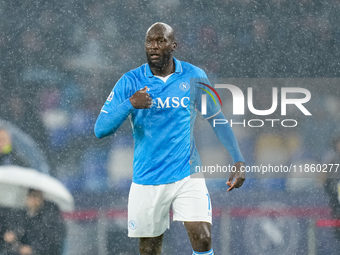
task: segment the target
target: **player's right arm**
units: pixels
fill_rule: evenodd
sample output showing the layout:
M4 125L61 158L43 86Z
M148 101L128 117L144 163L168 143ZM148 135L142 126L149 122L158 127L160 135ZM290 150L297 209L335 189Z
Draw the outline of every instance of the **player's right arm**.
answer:
M132 82L127 76L123 76L117 83L107 99L97 119L94 129L95 134L98 138L102 138L106 136L110 135L116 131L125 120L132 111L134 109L142 109L151 108L152 100L147 92L147 87L145 87L141 90L136 91L132 89L131 82Z

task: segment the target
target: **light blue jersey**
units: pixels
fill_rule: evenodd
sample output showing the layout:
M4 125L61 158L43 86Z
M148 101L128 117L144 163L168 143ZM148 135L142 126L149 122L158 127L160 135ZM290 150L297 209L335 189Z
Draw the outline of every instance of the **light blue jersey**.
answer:
M204 90L198 89L190 89L192 78L198 78L207 82L207 76L203 70L193 65L174 59L175 71L166 81L154 76L148 64L146 64L123 75L117 83L106 101L96 122L95 131L97 137L101 138L115 132L125 119L129 116L132 124L134 142L135 140L133 171L133 183L148 185L155 185L171 183L182 179L190 175L190 166L201 165L200 158L194 143L193 128L197 113L196 109L200 109L200 94ZM145 86L149 87L147 91L153 99L153 106L148 109L135 109L131 104L129 99L135 92L144 88ZM208 118L220 112L220 105L212 102L208 98L207 107L207 114L203 117Z

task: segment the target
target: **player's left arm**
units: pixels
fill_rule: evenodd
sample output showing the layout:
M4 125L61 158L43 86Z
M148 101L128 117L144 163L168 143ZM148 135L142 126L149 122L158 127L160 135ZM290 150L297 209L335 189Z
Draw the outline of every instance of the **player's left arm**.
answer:
M226 119L223 113L220 111L217 115L212 118L208 118L207 120L212 127L215 133L221 142L228 151L232 158L234 163L229 179L226 183L229 187L228 192L235 188L238 188L242 186L245 180L245 173L244 169L245 161L240 150L236 137L232 129L229 124L217 125L214 126L214 119Z
M205 118L209 123L212 127L215 133L221 142L228 151L232 158L234 163L229 179L226 183L229 187L228 192L235 188L238 188L242 186L245 180L245 173L244 169L245 161L240 150L236 137L229 123L221 125L214 125L214 119L226 119L224 115L221 110L220 106L215 102L214 103L210 96L207 96L207 108L208 114L206 114ZM199 111L202 103L201 99L202 89L199 89L200 85L195 84L197 86L195 98L196 102L196 106ZM201 69L199 69L200 84L206 84L211 85L205 72ZM204 89L210 91L211 95L213 92L211 90L205 86Z

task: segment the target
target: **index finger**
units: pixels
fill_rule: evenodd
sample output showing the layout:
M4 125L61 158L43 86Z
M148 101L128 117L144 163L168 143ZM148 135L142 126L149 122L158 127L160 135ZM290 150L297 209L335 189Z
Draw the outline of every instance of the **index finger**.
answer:
M243 184L245 179L240 178L236 178L234 182L230 188L227 190L230 191L234 188L240 188Z
M232 185L233 178L229 178L227 182L226 183L230 188Z
M230 187L227 191L228 192L235 188L236 180Z

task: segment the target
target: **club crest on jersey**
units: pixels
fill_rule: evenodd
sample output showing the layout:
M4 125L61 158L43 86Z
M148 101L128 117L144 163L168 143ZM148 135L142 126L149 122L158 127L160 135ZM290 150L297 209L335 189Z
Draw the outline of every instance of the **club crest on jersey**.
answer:
M133 220L130 220L128 223L129 228L132 230L138 229L137 228L137 222Z
M112 101L114 94L113 90L108 97L107 100L108 101L110 101L108 102Z
M182 82L181 84L180 82L179 88L183 91L188 91L190 88L190 84L186 82Z

